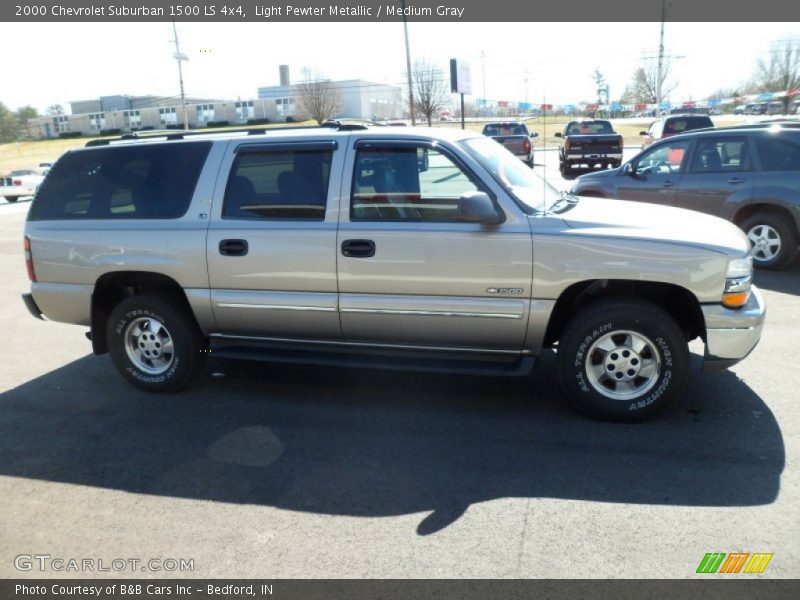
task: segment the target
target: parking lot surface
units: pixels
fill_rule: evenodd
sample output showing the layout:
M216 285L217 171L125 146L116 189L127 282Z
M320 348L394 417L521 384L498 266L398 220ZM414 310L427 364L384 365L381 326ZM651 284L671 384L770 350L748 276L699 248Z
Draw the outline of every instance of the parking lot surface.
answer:
M763 577L800 576L800 468L800 412L798 408L800 313L800 265L781 273L756 273L769 307L762 342L745 362L717 375L700 375L698 356L684 397L653 421L634 425L593 422L572 412L558 387L554 355L547 355L531 376L514 380L230 362L211 358L204 379L186 392L168 396L146 395L123 382L106 356L94 357L80 327L38 321L29 316L18 295L28 289L21 246L27 202L0 206L0 270L3 274L0 365L0 577L146 576L239 577L489 577L692 577L706 552L767 552L775 554ZM46 554L67 559L168 558L193 560L192 572L127 571L104 573L17 571L13 561L19 554ZM558 175L555 153L538 153L537 160L558 188L570 187Z

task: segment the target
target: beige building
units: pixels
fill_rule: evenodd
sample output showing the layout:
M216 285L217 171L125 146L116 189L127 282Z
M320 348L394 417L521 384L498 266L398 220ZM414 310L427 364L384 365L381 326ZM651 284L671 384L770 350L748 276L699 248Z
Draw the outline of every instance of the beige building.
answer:
M110 96L92 100L70 101L71 115L43 116L29 120L29 130L41 138L57 137L61 134L77 133L83 135L96 135L112 130L126 132L172 128L182 128L184 117L180 97L130 96ZM211 123L227 122L232 125L244 125L253 120L267 119L271 122L286 120L279 112L275 100L230 100L186 98L186 115L190 128L202 128Z

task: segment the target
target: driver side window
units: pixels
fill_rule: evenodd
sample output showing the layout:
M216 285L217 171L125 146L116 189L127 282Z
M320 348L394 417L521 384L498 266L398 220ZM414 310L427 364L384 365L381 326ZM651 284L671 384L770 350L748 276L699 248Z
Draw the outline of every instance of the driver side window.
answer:
M642 155L635 165L634 170L637 175L670 174L675 174L681 171L687 152L690 142L685 140L671 143L666 143L659 146Z

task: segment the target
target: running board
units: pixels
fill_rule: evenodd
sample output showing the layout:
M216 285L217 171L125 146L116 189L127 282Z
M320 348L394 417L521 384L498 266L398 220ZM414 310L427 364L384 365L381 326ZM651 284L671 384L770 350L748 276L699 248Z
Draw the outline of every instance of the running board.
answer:
M371 350L367 352L353 350L333 352L329 351L289 348L264 347L212 340L210 354L213 357L282 363L351 368L356 367L384 370L409 371L449 374L512 377L527 376L535 365L535 357L518 355L515 359L505 356L487 355L485 360L476 359L472 357L468 360L438 356L434 353L418 354L412 356L407 353L395 353Z

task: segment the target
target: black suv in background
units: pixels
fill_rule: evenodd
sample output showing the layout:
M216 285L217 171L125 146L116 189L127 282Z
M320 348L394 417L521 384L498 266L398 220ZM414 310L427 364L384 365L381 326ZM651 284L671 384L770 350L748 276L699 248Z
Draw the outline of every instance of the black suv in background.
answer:
M620 168L580 176L570 190L575 195L614 198L674 206L711 214L732 221L745 231L753 246L753 258L756 266L768 269L786 268L797 259L800 227L800 124L781 122L692 132L661 141L646 149Z
M663 117L650 125L647 131L639 132L642 137L642 149L658 141L671 136L681 134L693 130L708 128L713 128L714 124L708 115L692 114L682 114Z

